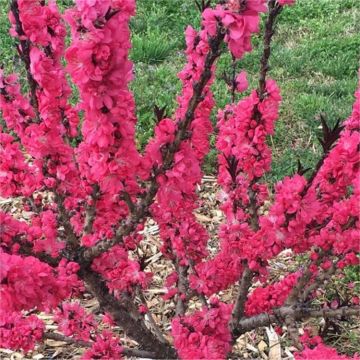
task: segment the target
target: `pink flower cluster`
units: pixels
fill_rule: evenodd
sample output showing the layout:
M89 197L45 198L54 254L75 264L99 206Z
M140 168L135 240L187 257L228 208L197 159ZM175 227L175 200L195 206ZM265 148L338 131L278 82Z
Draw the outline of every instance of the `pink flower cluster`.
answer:
M231 335L228 327L228 323L230 319L232 306L222 303L218 299L213 298L209 309L205 308L190 315L176 318L172 321L172 328L171 332L174 339L175 346L181 359L221 359L226 357L230 349Z
M120 246L116 245L112 249L95 259L93 263L92 268L103 276L107 281L108 288L116 293L115 294L125 291L132 291L135 286L139 286L145 289L151 278L151 273L141 271L140 264L136 261L129 259L127 251Z
M50 210L46 210L41 212L39 216L34 216L32 219L31 229L29 231L29 235L31 234L33 244L33 248L34 252L44 252L49 254L55 258L59 253L59 251L65 247L65 243L58 241L57 221L56 214Z
M56 311L54 319L58 324L58 328L63 334L67 336L71 336L78 340L89 341L91 333L97 326L96 322L92 314L87 314L85 310L77 301L73 303L62 303L60 309Z
M29 156L27 167L32 170L33 175L28 177L27 181L31 181L27 188L33 190L45 187L52 190L56 190L58 194L67 194L65 206L70 210L78 209L79 201L85 197L87 189L81 186L79 173L75 161L74 149L70 145L70 139L77 135L77 128L79 121L78 113L70 105L68 101L71 91L66 79L62 63L66 30L55 2L50 1L48 5L41 1L19 0L17 3L23 34L18 30L15 17L10 14L12 25L11 34L23 41L27 41L27 50L20 47L20 52L29 50L29 54L22 54L23 58L29 56L28 76L36 86L32 88L28 97L24 97L20 92L20 87L16 77L12 76L5 77L1 71L0 78L0 107L7 127L16 133ZM8 159L4 157L5 162L2 166L7 169L7 180L10 186L14 185L9 181L21 176L20 157L16 155L18 160L15 167L11 166ZM53 249L53 254L58 250Z
M19 145L11 135L2 132L0 127L0 194L2 197L21 196L29 196L37 189L42 177L38 170L38 168L30 165L25 161L24 156L20 150Z
M251 51L251 34L259 31L259 13L266 11L266 0L257 0L247 1L244 8L241 8L240 2L231 0L224 7L219 5L214 9L207 8L203 13L204 25L207 30L209 36L214 36L215 35L219 26L223 26L226 30L225 42L227 43L232 54L237 58L241 58L245 52Z
M23 258L17 255L10 255L0 251L0 259L1 267L0 278L1 286L0 293L2 310L10 312L25 310L29 310L36 307L40 311L48 311L55 308L59 302L71 295L73 291L81 286L75 274L79 268L78 264L74 263L68 263L64 260L60 262L57 272L47 264L41 262L36 258L29 256Z
M27 126L35 116L34 111L28 99L23 96L20 91L20 86L17 75L13 74L5 76L3 69L0 69L0 108L2 112L2 116L9 128L14 130L18 136L22 136Z
M320 336L315 336L313 337L309 336L308 331L305 331L305 334L301 337L301 341L304 345L304 349L300 352L296 352L294 355L296 360L316 360L320 359L343 360L347 360L349 359L360 360L360 355L356 354L351 358L345 355L340 355L335 349L328 346L324 344Z
M296 283L300 273L294 273L287 276L283 279L278 282L272 284L264 287L260 287L255 289L248 297L245 307L245 312L247 316L257 315L264 312L271 313L272 309L282 306Z
M10 215L0 210L0 235L1 233L0 241L0 245L2 249L10 250L17 250L17 245L14 245L14 239L21 239L27 232L29 228L25 222L16 220Z
M19 122L27 125L21 129L17 128L18 134L28 153L34 157L39 165L43 164L43 158L50 157L49 175L62 181L66 180L73 183L77 177L73 157L73 151L69 144L65 141L67 136L75 136L77 132L76 128L79 120L76 113L67 102L72 90L67 83L61 61L64 49L64 41L66 34L65 28L55 2L50 2L47 6L39 1L22 0L17 3L24 33L22 40L27 39L31 41L30 54L30 73L37 85L36 94L32 94L38 105L38 115L28 110L29 105L19 92L15 81L7 81L3 91L6 99L7 94L21 105L19 114L25 119ZM10 129L16 124L12 116L20 116L12 113L4 118ZM11 14L10 19L13 25L11 32L13 36L18 36L15 19ZM34 121L36 115L40 118Z
M282 6L289 5L293 5L295 2L295 0L277 0L278 3Z
M152 277L128 251L136 249L141 240L146 216L152 216L159 226L163 254L177 269L167 277L165 284L169 291L163 298L181 300L185 304L193 296L211 296L237 282L246 270L264 285L249 293L245 308L246 317L266 312L283 305L302 272L288 274L284 279L269 285L268 261L287 248L297 253L310 252L311 284L320 271L332 267L331 257L327 257L319 263L319 254L326 251L339 258L338 268L359 264L360 210L359 145L360 89L353 110L336 144L324 139L325 156L315 174L310 180L299 174L285 178L276 184L273 198L262 179L271 168L271 152L266 138L273 134L281 100L280 92L274 80L268 80L241 100L225 107L218 115L216 144L219 167L218 175L220 208L226 219L219 229L220 250L210 259L207 247L208 233L193 213L199 205L197 190L202 178L201 163L209 150L209 137L212 131L211 114L215 104L211 90L217 63L208 61L220 55L223 40L236 60L251 50L251 37L259 28L259 15L266 10L266 0L229 0L203 12L200 30L186 28L186 65L178 75L183 85L174 116L160 119L143 155L137 151L135 139L135 102L129 87L133 69L129 59L130 39L129 22L135 11L135 0L77 0L75 7L67 11L64 17L71 29L72 43L65 53L66 69L63 65L65 26L54 1L17 0L23 34L15 17L11 15L12 35L25 42L29 52L27 75L31 84L28 95L22 95L17 77L0 72L0 108L5 124L0 130L0 195L7 197L24 196L23 206L30 216L26 223L0 211L0 295L2 303L0 314L0 346L29 351L43 338L44 324L34 315L23 316L23 310L53 312L61 333L86 342L98 335L83 359L121 359L123 349L111 331L98 332L96 319L76 302L61 303L84 290L78 275L80 264L63 260L53 267L38 259L45 259L51 264L64 254L71 260L101 240L113 239L121 223L134 230L121 241L93 261L91 267L118 299L124 292L133 297L135 288L147 289ZM232 338L229 326L233 304L224 304L213 296L202 309L191 312L189 308L173 319L171 332L176 350L182 359L217 359L226 357L231 349ZM344 358L321 343L305 342L305 350L296 356L300 359L325 357ZM235 91L242 92L248 88L247 74L243 71L233 78ZM79 91L79 104L70 105L71 90L66 78L67 70ZM71 226L79 244L66 245ZM294 0L277 0L276 7L294 4ZM151 206L138 216L144 198ZM137 315L149 312L146 304L140 304ZM42 202L41 190L50 194L47 204ZM113 325L110 314L103 321ZM146 198L149 185L152 193L150 200ZM18 52L26 51L21 43Z
M199 164L208 150L209 146L208 136L211 130L210 115L214 102L210 89L213 78L211 78L204 90L203 100L196 109L189 133L189 139L183 141L175 157L173 168L163 176L158 177L160 185L157 198L157 203L152 208L152 214L160 226L160 235L164 242L163 252L171 258L177 258L183 266L190 262L196 264L206 257L207 253L206 245L208 237L205 230L197 222L192 212L195 208L195 185L201 181L201 173ZM187 63L184 69L178 74L183 84L183 90L181 95L178 99L179 106L177 110L175 123L169 119L162 120L155 130L155 138L148 144L146 156L151 159L150 163L154 168L162 163L162 150L173 140L177 124L186 118L186 112L190 100L194 94L194 86L204 71L205 59L211 48L210 44L216 35L220 27L224 27L226 31L225 39L234 56L241 58L246 51L251 51L250 37L252 33L258 31L259 13L266 10L265 1L249 1L244 9L235 8L231 3L211 9L206 9L203 14L202 25L202 30L197 32L191 27L186 28L186 49ZM220 274L228 273L232 281L236 276L233 271L229 271L229 260L222 264L219 260L218 267L214 266L207 270L216 274L224 263L224 271ZM194 283L193 287L207 294L209 292L203 287L210 286L209 282L199 280L200 284L196 281L196 277L192 275L190 281ZM243 76L238 79L242 90L246 79ZM270 82L269 89L276 98L276 90L272 91ZM169 296L175 294L177 289L172 289ZM271 115L268 115L267 122L271 122ZM224 285L223 275L219 281ZM206 267L210 262L200 264ZM216 66L212 66L212 74ZM267 111L264 104L263 110Z
M116 338L110 331L104 330L101 334L96 337L96 341L92 345L92 347L83 354L82 357L83 360L104 359L122 359L122 353L123 349L120 344L120 339Z
M141 159L135 144L135 107L133 97L127 86L132 77L132 64L128 59L128 53L130 46L129 19L134 13L135 4L133 0L119 1L111 0L84 0L76 2L76 8L68 10L65 17L70 26L73 40L65 55L67 62L67 69L79 90L81 101L79 107L84 113L82 128L83 140L76 152L77 159L82 177L85 183L85 187L99 184L101 195L96 204L96 213L101 213L101 217L96 216L91 234L84 234L83 245L92 245L101 238L108 238L113 236L112 229L118 222L128 214L128 208L121 198L120 193L125 190L131 197L140 191L136 180L141 173ZM83 217L79 215L73 217L73 225L81 231Z
M17 312L9 312L1 310L0 313L0 347L17 350L22 350L27 352L33 349L36 343L42 339L45 328L45 325L37 316L33 315L23 317L21 313Z
M349 359L359 360L360 358L360 357L356 355L349 357L345 355L339 355L335 349L325 345L325 344L322 343L313 348L305 347L305 349L300 353L295 353L295 360L317 360L321 359L342 360L351 360Z
M267 198L268 192L265 184L257 182L270 168L271 160L271 153L266 143L266 136L272 134L274 130L274 123L278 116L278 110L281 98L278 88L273 80L268 80L266 84L267 97L260 100L259 96L255 90L247 97L235 104L228 105L224 111L220 111L218 124L219 132L216 146L220 153L219 158L219 170L218 181L222 188L220 195L221 209L226 216L227 222L220 227L219 236L221 243L220 251L214 259L200 263L196 267L197 276L193 275L190 278L191 287L205 294L210 295L222 289L226 288L238 279L242 270L242 261L246 260L252 265L256 266L255 260L259 256L264 254L264 246L254 247L252 240L258 236L250 224L251 215L247 210L251 201L251 197L256 197L256 202L253 206L257 208L261 206Z
M66 33L65 27L61 21L61 16L54 1L49 1L48 6L43 6L42 1L38 0L18 0L19 15L25 35L24 38L28 38L33 43L45 47L50 44L53 50L60 54L63 51L64 45L61 39L65 37ZM12 24L11 33L14 37L18 36L17 32L15 18L11 12L9 16Z
M157 202L153 205L151 210L154 218L158 223L160 228L160 235L163 241L162 251L167 256L173 259L178 259L182 265L187 265L189 260L197 262L207 254L206 246L208 237L206 231L196 220L193 211L196 207L196 197L195 190L196 186L201 180L202 175L200 167L200 163L209 149L209 135L212 129L210 117L214 102L210 88L211 78L203 92L203 97L194 114L194 118L190 126L187 138L181 144L174 158L172 169L157 178L159 189L157 195ZM193 28L189 27L185 31L186 43L186 52L187 62L183 70L178 74L183 86L182 93L178 98L178 107L175 114L175 120L163 119L155 129L155 137L147 146L144 159L146 168L155 169L163 163L162 152L174 139L176 130L180 123L185 121L189 102L194 95L194 85L199 80L204 69L206 57L210 50L208 32L204 29L197 33Z
M209 295L226 287L235 282L241 272L241 259L247 259L250 269L261 274L266 275L266 261L288 247L299 253L309 250L314 244L326 251L332 249L334 253L343 257L339 264L342 267L360 262L355 255L359 250L359 222L357 214L359 213L359 180L358 168L359 164L357 150L360 143L360 136L355 124L359 124L359 97L358 92L353 113L345 123L345 128L338 142L329 153L311 186L307 186L307 181L303 176L297 175L285 178L275 186L275 198L268 214L259 217L259 229L255 233L247 223L251 214L247 212L251 193L257 194L257 207L261 206L266 197L266 188L260 183L250 186L252 179L257 179L267 171L270 163L270 153L266 151L266 146L260 151L265 163L256 154L252 155L253 145L247 146L246 137L239 139L240 134L249 134L249 130L240 126L246 126L246 120L239 121L239 126L235 131L234 113L244 117L251 115L253 104L248 108L244 106L246 99L238 104L243 106L236 112L230 107L222 113L218 145L223 154L220 155L219 183L223 186L223 191L220 195L223 202L222 208L227 218L227 223L220 227L221 251L214 259L197 265L197 276L190 277L190 284L195 289ZM273 123L277 114L279 96L276 90L271 102L271 97L265 106L263 101L258 108L266 108L261 118L266 118L268 133L272 133ZM247 159L243 149L251 149ZM254 122L255 129L250 135L255 135L257 127ZM314 277L317 272L314 265ZM260 160L259 167L255 164Z
M43 252L55 257L58 255L60 250L64 248L64 243L58 240L57 223L56 216L52 210L44 210L38 215L34 215L31 220L31 224L21 221L16 220L12 216L0 211L1 246L11 250L16 253L21 243L31 244L34 252L39 253Z

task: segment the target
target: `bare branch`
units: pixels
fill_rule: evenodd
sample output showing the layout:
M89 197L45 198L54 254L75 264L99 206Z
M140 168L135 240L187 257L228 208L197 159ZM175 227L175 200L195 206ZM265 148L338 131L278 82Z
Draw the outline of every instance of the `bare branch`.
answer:
M59 223L63 225L65 231L67 242L67 244L69 244L71 248L75 248L78 246L79 240L75 233L71 224L69 215L64 206L64 196L55 191L55 200L58 209Z
M131 198L130 194L128 192L124 191L122 191L120 198L121 200L125 201L125 202L127 205L131 214L132 214L136 211L136 207Z
M182 296L186 296L188 285L187 281L188 267L180 265L177 264L176 269L177 267L177 272L179 277L178 280L178 291L177 298L176 311L176 315L184 315L186 310L186 302L187 301L183 300Z
M331 267L322 273L317 276L313 283L306 287L303 292L300 296L300 301L305 302L310 294L315 290L317 289L328 279L336 272L337 268L337 264L340 260L340 258L333 262L332 261Z
M167 342L162 333L159 327L155 321L149 309L148 312L146 314L148 318L152 328L155 334L158 338L160 342L165 343ZM141 289L139 287L138 290L138 294L141 301L146 307L147 308L148 308L146 299Z
M285 304L289 306L295 304L300 296L301 296L301 292L305 289L305 287L309 282L313 275L313 271L309 265L307 268L299 278L296 284L290 293L285 303ZM314 263L317 266L319 266L325 257L329 255L329 252L326 252L322 250L320 250L318 254L318 257Z
M253 272L249 269L247 264L246 264L242 274L241 279L239 285L239 290L238 294L232 315L230 326L232 330L233 336L235 339L237 336L236 331L237 325L240 320L244 315L245 305L253 276Z
M300 350L304 349L300 341L299 336L299 332L295 319L295 314L290 314L286 316L285 315L284 322L287 328L288 334L293 343L294 346Z
M53 267L57 267L61 261L61 257L59 257L55 258L44 252L34 252L33 249L33 244L29 242L24 242L19 239L16 236L14 239L13 237L13 242L20 245L18 246L20 246L18 250L19 254L34 257L47 264Z
M149 351L135 349L129 348L123 348L122 354L129 357L135 357L149 359L156 359L157 357L156 353Z
M73 344L77 345L81 347L91 347L92 345L92 343L87 341L79 340L73 338L57 333L49 332L47 332L43 334L43 339L47 339L51 340L60 341L64 342L68 344Z
M298 308L285 306L273 310L273 314L264 313L254 316L240 320L237 333L240 335L259 327L268 326L275 323L281 323L286 316L291 316L297 321L303 320L309 318L330 318L339 317L360 316L360 306L348 307L341 307L337 309L322 309L318 310L310 308Z
M272 38L274 34L274 29L275 23L277 16L281 13L282 7L277 4L276 0L270 0L268 3L269 14L266 21L265 26L265 31L263 40L263 44L264 48L261 60L261 65L260 69L259 82L258 95L262 101L266 95L266 79L267 73L269 69L269 60L271 53L271 44Z

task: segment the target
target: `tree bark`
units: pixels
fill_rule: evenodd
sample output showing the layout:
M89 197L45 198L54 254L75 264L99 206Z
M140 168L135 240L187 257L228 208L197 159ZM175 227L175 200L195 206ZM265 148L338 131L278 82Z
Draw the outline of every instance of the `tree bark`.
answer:
M274 323L284 322L283 321L287 316L291 316L298 321L303 320L309 318L320 318L318 317L328 318L352 316L360 316L360 306L348 307L343 307L336 309L322 309L318 310L309 308L295 308L287 306L284 306L277 309L273 310L273 314L264 313L254 316L242 319L238 325L237 330L240 335L255 329L259 327L268 326Z
M82 268L79 274L89 287L91 292L98 300L102 310L108 312L112 317L118 326L119 326L125 331L126 335L138 342L141 348L144 350L154 353L157 359L173 359L177 358L176 350L168 343L162 343L146 326L141 315L132 303L126 300L120 300L110 293L104 281L101 276L90 269Z

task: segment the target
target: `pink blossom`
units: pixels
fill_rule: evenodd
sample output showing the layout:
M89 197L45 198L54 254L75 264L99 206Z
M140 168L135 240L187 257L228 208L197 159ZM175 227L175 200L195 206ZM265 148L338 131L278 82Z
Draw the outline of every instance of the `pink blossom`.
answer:
M235 82L236 80L236 90L239 92L243 92L247 90L248 86L247 76L245 71L241 71L237 76Z
M283 6L288 5L293 5L295 2L295 0L277 0L278 3Z
M79 303L63 303L58 311L57 309L55 316L55 320L58 324L58 328L64 335L68 336L72 336L76 339L86 341L90 340L90 335L92 330L96 329L96 323L94 318L92 314L86 314L85 309L81 307Z
M92 347L88 350L82 355L82 359L87 360L95 359L99 358L106 359L122 359L122 348L120 344L120 339L114 336L110 331L104 330L101 334L96 337L96 341L93 343Z
M25 317L19 312L10 312L0 311L0 347L15 350L23 350L25 353L31 350L33 350L36 343L41 341L45 329L45 325L36 315L32 315Z
M172 322L172 335L174 338L174 343L181 358L184 359L214 359L225 358L230 348L231 335L228 326L228 322L231 315L231 306L225 304L220 302L215 298L212 302L210 309L203 309L188 316L174 318Z

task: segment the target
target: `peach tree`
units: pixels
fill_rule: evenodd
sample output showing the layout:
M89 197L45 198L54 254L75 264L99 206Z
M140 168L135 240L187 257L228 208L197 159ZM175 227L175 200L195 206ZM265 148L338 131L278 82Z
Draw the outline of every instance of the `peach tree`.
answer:
M320 337L300 336L299 328L304 319L317 318L345 320L359 313L359 299L355 296L335 306L321 306L315 301L324 284L341 275L347 266L359 264L359 126L360 92L356 92L356 100L351 117L331 128L322 117L322 156L312 173L307 175L301 166L296 174L284 178L271 190L264 177L271 168L271 151L266 139L273 133L282 98L275 80L268 78L271 43L278 17L284 6L293 5L294 0L225 0L215 5L208 1L195 1L203 16L200 29L186 28L186 64L178 75L183 85L174 114L169 118L158 108L154 134L143 152L138 150L135 137L136 118L134 97L129 89L134 67L129 59L130 39L129 20L135 13L135 0L76 0L75 6L61 15L54 0L10 0L11 35L16 38L17 50L25 69L27 86L20 86L19 77L0 69L0 108L3 120L0 129L0 195L5 198L20 198L29 219L20 219L4 211L0 211L0 279L1 283L0 346L27 352L46 339L59 339L86 348L83 359L117 359L125 355L161 359L178 358L191 359L225 359L240 336L255 329L276 324L286 327L288 337L297 348L296 359L346 358L323 343ZM164 297L171 309L171 329L167 331L154 320L144 294L152 288L152 273L137 250L142 244L145 224L151 218L159 225L162 256L174 269L162 281L167 290ZM216 106L211 88L216 76L216 61L228 51L235 62L252 50L251 36L259 32L260 13L266 13L258 85L246 96L241 94L249 87L245 71L226 77L233 101L217 112L215 123L210 120ZM202 178L201 164L209 150L209 136L215 133L218 158L217 180L220 190L218 194L224 219L217 232L219 243L217 253L209 256L209 234L193 213L200 205L197 190ZM285 250L304 257L302 266L274 282L269 276L270 262ZM98 301L102 320L88 312L79 302L86 290ZM139 347L130 348L123 345L113 326L119 326ZM51 314L58 328L57 332L48 332L39 312ZM231 287L234 298L226 302L221 295ZM72 101L73 90L70 83L77 87L79 101ZM71 33L69 47L65 46L67 24Z

